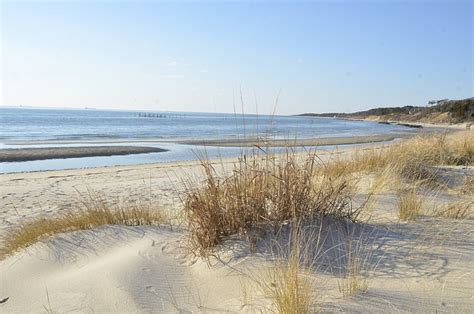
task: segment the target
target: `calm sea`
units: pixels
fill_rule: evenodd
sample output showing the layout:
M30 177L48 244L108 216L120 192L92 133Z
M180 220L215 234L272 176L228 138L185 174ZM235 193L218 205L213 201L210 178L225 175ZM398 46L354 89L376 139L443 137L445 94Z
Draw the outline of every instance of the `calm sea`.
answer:
M196 159L196 151L204 148L178 144L175 142L186 139L215 139L240 138L256 136L268 136L272 138L308 138L379 134L407 131L404 127L367 122L339 120L335 119L283 116L227 114L215 113L114 111L110 110L93 110L9 108L2 107L0 111L0 148L100 145L124 145L128 142L133 142L133 145L156 146L169 149L169 152L107 157L92 157L22 162L0 163L0 172L12 172L46 170L147 163ZM240 149L209 147L205 149L210 156L233 156L240 153Z

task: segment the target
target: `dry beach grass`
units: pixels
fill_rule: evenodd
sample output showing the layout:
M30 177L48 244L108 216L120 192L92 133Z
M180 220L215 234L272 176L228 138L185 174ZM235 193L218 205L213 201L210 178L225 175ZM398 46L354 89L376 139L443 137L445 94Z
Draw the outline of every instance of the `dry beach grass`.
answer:
M0 260L14 253L48 237L61 233L82 230L87 230L106 225L120 225L131 226L154 225L163 224L167 222L167 216L163 210L152 203L148 201L140 201L132 203L118 203L110 204L103 196L96 192L90 191L84 198L82 205L77 211L69 212L59 216L50 218L41 218L32 220L18 226L5 235L0 250Z
M227 236L238 233L244 234L265 224L270 225L278 225L292 219L299 219L307 217L331 215L341 218L356 219L360 209L352 207L351 198L351 180L343 175L337 176L320 175L317 156L313 154L309 154L301 159L295 152L288 149L284 154L277 156L273 153L265 151L262 155L255 151L249 156L243 156L235 163L231 176L224 178L219 178L213 165L207 160L202 160L202 166L205 173L204 187L195 188L195 183L187 181L187 193L185 197L184 210L193 247L202 253L220 243Z

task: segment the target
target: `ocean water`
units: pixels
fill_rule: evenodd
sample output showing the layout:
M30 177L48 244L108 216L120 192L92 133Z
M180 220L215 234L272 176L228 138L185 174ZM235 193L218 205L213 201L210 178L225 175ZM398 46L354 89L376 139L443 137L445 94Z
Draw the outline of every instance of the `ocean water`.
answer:
M367 122L308 117L206 113L178 112L149 112L84 109L85 110L54 109L8 108L2 107L0 111L0 148L46 147L93 145L132 145L155 146L169 149L169 152L122 156L77 158L35 161L0 163L0 172L13 172L47 170L162 162L196 159L198 154L204 150L211 157L221 156L226 157L238 155L242 151L238 148L201 147L178 144L179 141L190 139L231 139L258 136L266 136L277 139L332 137L359 135L384 134L409 131L405 127Z

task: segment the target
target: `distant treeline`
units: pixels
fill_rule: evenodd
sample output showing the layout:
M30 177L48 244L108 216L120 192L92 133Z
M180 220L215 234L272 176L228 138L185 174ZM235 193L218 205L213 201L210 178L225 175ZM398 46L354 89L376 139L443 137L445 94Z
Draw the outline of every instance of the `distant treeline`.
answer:
M434 101L430 101L428 106L414 106L392 107L383 107L352 113L325 113L321 114L309 113L301 114L300 116L334 117L341 118L358 118L377 117L381 120L406 121L435 122L446 122L453 123L470 122L474 121L474 97L461 100L450 100L446 99Z

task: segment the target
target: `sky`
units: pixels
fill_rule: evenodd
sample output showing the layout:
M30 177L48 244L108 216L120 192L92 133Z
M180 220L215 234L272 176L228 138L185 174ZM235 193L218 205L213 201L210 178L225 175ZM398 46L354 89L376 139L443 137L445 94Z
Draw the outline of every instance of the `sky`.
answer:
M219 112L234 112L292 114L307 112L350 112L383 106L422 105L433 99L461 99L473 96L473 1L329 1L297 2L293 1L225 2L95 1L1 1L1 105L56 107Z

